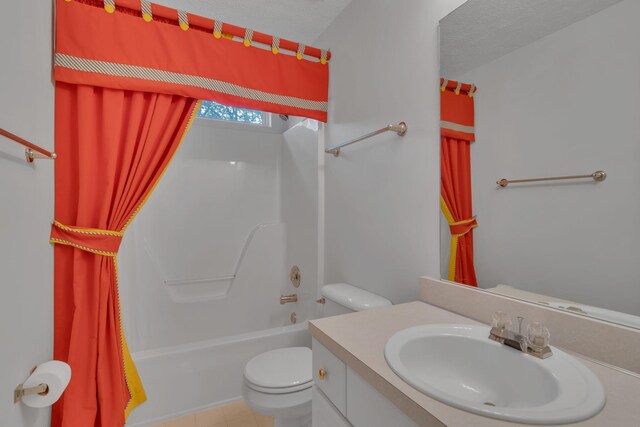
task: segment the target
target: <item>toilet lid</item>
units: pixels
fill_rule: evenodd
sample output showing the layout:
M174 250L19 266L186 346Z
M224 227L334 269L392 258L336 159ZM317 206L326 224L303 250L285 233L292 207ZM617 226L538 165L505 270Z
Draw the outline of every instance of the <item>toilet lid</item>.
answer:
M244 375L247 382L262 389L287 389L294 388L298 389L303 385L312 381L312 354L311 349L304 347L289 347L270 351L260 354L249 361L246 365Z

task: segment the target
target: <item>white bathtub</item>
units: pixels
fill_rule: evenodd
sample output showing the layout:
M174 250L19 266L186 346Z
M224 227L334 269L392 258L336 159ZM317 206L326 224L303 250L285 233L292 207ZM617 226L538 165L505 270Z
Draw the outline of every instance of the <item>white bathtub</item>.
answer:
M133 357L143 382L147 395L147 401L132 411L126 426L133 427L151 425L184 415L224 404L229 401L240 398L244 366L253 356L268 350L291 346L310 346L311 340L307 328L307 321L300 324L189 344L157 350L151 350L134 353Z

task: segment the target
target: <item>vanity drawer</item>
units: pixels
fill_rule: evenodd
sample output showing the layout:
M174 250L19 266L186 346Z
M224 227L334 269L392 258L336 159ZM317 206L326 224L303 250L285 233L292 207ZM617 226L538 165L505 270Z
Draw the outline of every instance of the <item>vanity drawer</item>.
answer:
M341 413L346 416L346 365L325 347L314 338L312 342L313 360L313 380L326 396Z

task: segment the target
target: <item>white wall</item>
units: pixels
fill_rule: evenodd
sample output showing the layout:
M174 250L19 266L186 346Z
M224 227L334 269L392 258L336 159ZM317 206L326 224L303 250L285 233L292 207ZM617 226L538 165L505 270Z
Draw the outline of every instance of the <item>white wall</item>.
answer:
M476 141L472 146L473 203L479 226L474 233L476 269L480 286L489 287L502 283L534 292L640 315L640 273L638 269L640 230L636 225L640 211L640 78L640 57L638 53L640 1L627 0L468 73L461 78L479 86L476 98ZM588 181L550 185L515 185L498 190L495 181L501 178L520 178L591 173L600 169L606 170L608 177L602 184Z
M53 213L53 162L49 160L38 160L32 165L27 165L22 147L0 136L0 300L0 425L15 427L43 427L49 425L50 409L35 409L13 404L13 388L27 378L32 367L52 358L53 306L53 251L48 239ZM19 1L3 2L0 17L0 55L3 59L0 71L0 127L53 151L54 92L51 76L52 11L51 2Z
M439 99L438 82L439 77L437 21L465 1L461 0L441 0L435 1L409 0L401 2L378 0L353 0L315 44L331 48L333 57L331 63L329 121L326 131L326 145L331 146L390 123L407 122L409 130L405 138L389 133L344 149L339 158L326 157L326 282L345 281L391 299L395 303L418 299L418 277L426 274L435 277L439 274Z

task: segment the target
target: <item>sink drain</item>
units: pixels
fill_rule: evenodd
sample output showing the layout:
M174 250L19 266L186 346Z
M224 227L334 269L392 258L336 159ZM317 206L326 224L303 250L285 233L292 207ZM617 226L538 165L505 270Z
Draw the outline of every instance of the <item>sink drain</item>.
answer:
M495 407L496 405L494 403L490 402L484 402L483 404L487 406Z

